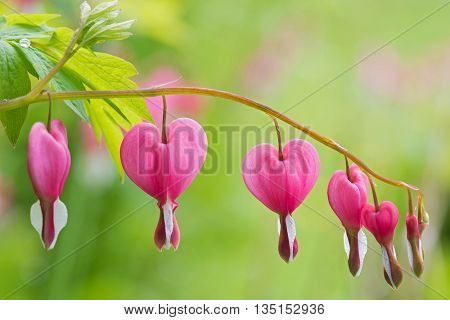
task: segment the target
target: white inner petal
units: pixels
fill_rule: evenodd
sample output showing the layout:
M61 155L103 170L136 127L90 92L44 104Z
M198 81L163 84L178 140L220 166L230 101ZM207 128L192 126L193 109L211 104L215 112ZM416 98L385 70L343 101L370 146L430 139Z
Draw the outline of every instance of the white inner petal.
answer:
M411 269L413 269L413 256L412 247L409 241L407 239L406 243L407 247L407 253L408 259Z
M346 232L345 230L344 233L344 249L346 253L348 259L350 251L350 246L347 233Z
M55 233L53 241L50 246L49 250L53 249L56 243L60 231L64 228L67 223L68 216L67 209L63 202L61 202L58 197L54 204L54 222L53 220L54 226L54 231ZM43 223L43 216L41 208L40 201L38 201L32 205L30 213L30 217L31 223L35 230L39 233L41 242L45 246L42 239Z
M168 249L171 247L171 242L170 244L171 237L173 230L173 215L172 206L169 200L163 206L163 212L165 227L166 240L165 243L165 248Z
M367 252L367 238L365 234L361 228L358 234L358 240L357 238L358 244L358 249L360 264L360 266L355 276L355 277L359 276L362 270L363 264L364 259ZM347 233L344 230L344 249L348 259L350 252L350 246Z
M289 244L290 250L290 256L289 261L292 262L294 257L294 251L293 253L294 247L294 242L296 235L295 221L294 220L292 216L288 214L286 217L285 222L286 220L286 226Z
M360 267L356 275L357 276L359 276L362 270L364 259L367 252L368 247L367 244L367 238L365 234L361 228L360 231L358 233L358 239L359 253L360 263Z
M45 248L45 246L42 239L42 237L43 217L39 200L32 205L30 212L30 217L31 223L34 228L38 233L40 237L39 237Z
M281 231L281 225L280 220L281 219L277 218L278 232L279 236Z
M58 236L60 232L65 226L67 223L68 218L68 214L67 209L64 203L58 198L55 202L54 205L54 222L55 234L54 239L52 243L49 248L49 249L53 249L56 243Z
M393 287L395 288L395 284L393 281L391 271L390 262L388 254L386 248L383 246L381 246L382 258L383 264L386 272ZM395 255L395 248L394 250L394 257Z

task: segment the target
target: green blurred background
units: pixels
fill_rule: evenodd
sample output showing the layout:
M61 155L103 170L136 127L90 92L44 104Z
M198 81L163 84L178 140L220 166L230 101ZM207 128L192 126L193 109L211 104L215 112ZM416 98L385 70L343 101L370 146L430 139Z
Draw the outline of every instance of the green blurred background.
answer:
M152 241L159 211L154 201L135 211L150 198L128 180L121 184L111 161L105 158L104 150L92 148L86 140L78 118L63 104L58 104L55 114L67 124L73 164L62 197L69 209L69 221L53 251L46 253L29 221L29 208L36 200L26 173L26 139L29 129L35 121L45 121L45 105L33 105L16 150L10 149L4 134L0 133L0 296L4 297L19 287L9 298L18 299L438 299L450 297L450 124L450 8L446 7L397 39L350 71L289 111L287 115L337 140L363 159L375 170L387 176L423 186L431 222L422 239L426 252L426 269L420 281L406 272L401 288L393 292L384 281L378 246L372 236L368 235L370 247L361 276L354 280L348 271L339 221L328 206L325 187L332 172L343 167L343 157L315 142L321 157L321 176L305 203L295 213L300 250L295 262L288 265L278 257L276 215L271 213L248 192L243 183L240 168L245 152L261 138L245 135L243 140L237 132L229 137L209 129L210 153L206 165L215 169L201 174L180 198L177 213L182 238L178 251L158 252ZM189 83L240 93L284 111L372 51L396 36L446 1L440 0L363 1L187 0L121 0L124 16L137 19L131 39L107 44L97 49L116 54L134 63L140 72L136 82L145 83L160 66L176 70ZM263 127L269 121L267 117L244 106L217 99L204 99L202 108L190 115L208 127L237 126L243 131L247 125ZM62 12L61 25L76 26L79 2L70 0L18 1L6 0L9 5L27 12ZM404 213L406 209L406 191L379 183L380 196L397 204L401 214L395 240L400 263L409 272L405 244ZM12 13L8 7L0 3L0 14Z

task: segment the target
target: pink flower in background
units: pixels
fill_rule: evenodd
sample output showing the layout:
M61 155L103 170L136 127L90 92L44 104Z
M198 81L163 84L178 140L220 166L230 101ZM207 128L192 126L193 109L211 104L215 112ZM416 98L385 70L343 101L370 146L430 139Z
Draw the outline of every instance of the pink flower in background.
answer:
M13 202L13 193L12 188L9 182L1 175L0 176L0 217L12 206Z
M201 97L193 95L166 95L167 107L167 121L169 122L179 117L192 117L200 114L204 109L205 105L204 101ZM191 84L180 78L180 74L172 67L168 66L162 66L153 71L148 80L142 85L143 87L164 86L164 85L174 87L192 86ZM150 97L146 99L147 106L156 126L161 129L163 109L162 97Z
M362 211L364 226L373 234L377 241L381 245L382 259L384 266L384 271L385 279L393 288L397 288L400 284L402 280L402 272L399 264L397 260L395 249L393 243L394 232L398 221L398 210L392 202L384 201L379 206L378 212L372 204L367 204L363 207Z
M34 124L29 134L28 157L28 171L35 193L39 199L31 208L30 218L33 226L39 234L42 240L44 247L48 250L53 248L60 232L67 222L67 207L58 199L61 193L69 171L71 160L68 146L66 130L62 122L58 120L52 120L49 132L43 123L38 123Z
M295 224L292 214L303 201L312 189L319 175L320 161L316 150L309 142L299 139L293 139L286 144L282 151L282 160L278 151L272 144L261 144L254 147L250 150L243 161L242 172L244 181L249 191L268 208L279 215L279 241L278 248L280 256L287 262L292 262L298 251L298 245Z
M368 58L368 60L361 64L360 71L360 75L361 79L366 86L376 94L381 95L395 97L402 94L404 89L406 79L405 74L406 69L401 59L396 51L385 49L384 50Z
M177 199L181 194L192 182L200 170L205 160L207 151L207 137L201 126L192 119L180 118L171 122L167 129L167 139L166 144L162 138L161 131L151 123L142 123L135 126L125 135L120 151L123 168L130 179L145 192L157 200L160 211L160 215L154 237L155 244L159 250L172 247L176 250L179 246L180 234L175 214L178 204Z
M104 143L103 139L99 144L92 128L88 123L83 121L80 125L81 140L82 144L84 162L82 171L83 179L92 189L98 189L110 184L115 180L116 175L114 167Z
M41 1L37 0L13 0L13 3L21 10L26 12L30 12L35 11L40 4Z
M362 269L364 257L367 251L367 239L362 229L362 208L367 202L368 178L354 163L349 169L349 178L346 172L339 170L334 173L330 180L327 193L329 202L333 210L340 220L345 229L344 238L344 247L348 257L348 263L351 274L358 277Z
M432 95L437 93L441 90L446 90L450 76L450 62L449 47L435 48L413 59L406 60L401 57L399 53L392 48L386 48L372 56L361 64L359 73L359 77L363 84L375 94L393 99L397 99L402 101L402 103L416 103L419 101L427 99Z
M243 79L245 86L255 91L262 91L267 92L274 88L274 84L282 77L284 71L287 71L290 64L294 59L300 59L307 35L303 31L308 29L304 27L297 30L296 26L290 21L274 31L267 39L264 39L262 44L251 58L244 70Z

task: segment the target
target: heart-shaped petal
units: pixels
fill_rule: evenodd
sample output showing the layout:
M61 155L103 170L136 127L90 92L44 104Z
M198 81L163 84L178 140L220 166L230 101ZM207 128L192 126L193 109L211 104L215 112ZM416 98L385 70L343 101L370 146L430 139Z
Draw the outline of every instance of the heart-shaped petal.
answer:
M207 151L207 140L206 135L201 126L193 120L185 118L181 118L172 122L167 129L168 144L162 143L160 130L151 123L142 123L135 126L126 134L121 147L121 160L125 171L132 181L148 194L158 200L161 205L165 204L168 198L174 202L179 195L188 187L200 170L205 160Z
M368 178L355 164L350 167L350 181L345 171L340 170L336 171L332 176L328 185L327 194L330 205L342 223L344 227L359 230L362 226L362 220L361 209L367 202L367 184Z
M299 139L295 139L288 142L283 150L283 160L280 160L277 149L273 145L267 144L260 144L251 149L243 161L242 172L244 181L247 187L252 194L271 210L279 214L286 215L292 213L303 201L314 185L318 177L319 173L320 160L315 149L309 142Z
M65 128L61 121L55 119L51 122L50 133L42 122L34 124L29 134L28 155L28 172L35 192L39 199L53 202L58 198L61 193L69 171L71 159L67 144L67 137Z
M385 244L392 242L393 237L394 233L398 220L398 209L392 202L388 201L383 201L380 205L378 211L376 211L374 206L370 204L367 204L363 207L362 212L364 226L374 235L377 240L381 245Z

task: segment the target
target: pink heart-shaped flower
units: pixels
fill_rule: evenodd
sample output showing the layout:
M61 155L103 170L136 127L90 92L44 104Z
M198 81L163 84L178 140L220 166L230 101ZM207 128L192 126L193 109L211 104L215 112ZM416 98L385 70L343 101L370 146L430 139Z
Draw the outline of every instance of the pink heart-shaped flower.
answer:
M398 220L398 209L391 201L384 201L379 205L378 212L373 204L367 204L362 208L363 223L366 228L372 233L380 245L381 249L382 260L384 267L384 275L385 279L393 288L397 288L400 284L402 280L402 273L401 268L397 260L395 249L393 243L394 233Z
M39 122L34 124L29 134L28 155L28 171L35 193L40 200L31 206L30 217L33 226L40 235L42 241L45 248L49 250L55 246L59 233L63 229L67 222L67 208L59 199L70 168L71 160L68 144L66 130L63 124L60 120L55 119L51 121L49 132L44 124Z
M366 237L364 233L361 229L362 225L362 208L367 202L368 177L354 164L351 164L348 174L341 170L337 170L332 176L328 185L327 194L330 205L335 213L338 217L345 228L344 241L344 247L348 257L348 265L353 276L358 276L362 269L363 262L367 249Z
M167 129L167 143L162 142L160 130L155 125L148 123L142 123L135 126L126 134L121 146L121 159L124 170L130 179L145 192L157 200L160 208L160 218L155 235L155 242L160 250L164 244L168 247L172 246L176 249L179 243L179 232L174 213L178 205L176 200L183 191L189 186L200 170L205 160L207 152L207 139L203 128L194 120L186 118L180 118L171 122Z
M281 161L277 150L272 144L261 144L256 146L249 151L243 162L242 171L244 182L251 193L267 207L274 212L280 215L280 225L279 252L281 257L287 262L292 261L296 254L298 249L294 222L291 215L296 208L301 204L313 187L319 175L320 160L316 150L309 142L299 139L293 139L287 143L283 150L283 158Z

